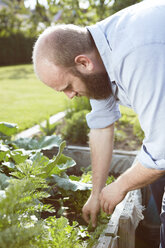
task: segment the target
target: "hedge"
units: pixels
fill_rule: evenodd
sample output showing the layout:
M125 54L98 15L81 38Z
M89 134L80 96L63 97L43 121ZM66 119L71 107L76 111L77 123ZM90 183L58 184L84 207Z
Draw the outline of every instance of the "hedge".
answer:
M0 66L9 65L23 64L27 63L31 63L32 52L32 48L35 41L35 38L29 37L25 37L23 34L19 33L17 34L12 34L11 36L7 37L0 37Z

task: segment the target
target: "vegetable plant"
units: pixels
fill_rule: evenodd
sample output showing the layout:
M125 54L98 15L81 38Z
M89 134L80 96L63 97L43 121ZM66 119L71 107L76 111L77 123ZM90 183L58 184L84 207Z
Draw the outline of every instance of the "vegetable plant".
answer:
M77 248L86 247L90 248L97 240L104 226L102 222L108 221L108 217L101 215L99 222L99 226L94 230L89 226L85 226L84 223L78 223L76 219L67 219L67 214L73 210L75 216L80 215L81 209L90 194L91 186L91 172L85 172L80 178L73 175L68 175L67 170L75 165L75 161L71 158L64 155L63 151L65 147L65 142L60 137L55 135L36 138L22 139L15 140L13 136L16 130L16 125L12 124L1 123L0 128L1 132L0 149L0 247L15 247L41 247L45 248L54 247L73 247ZM43 150L52 148L57 147L57 152L51 160L43 154ZM68 205L65 204L69 201Z

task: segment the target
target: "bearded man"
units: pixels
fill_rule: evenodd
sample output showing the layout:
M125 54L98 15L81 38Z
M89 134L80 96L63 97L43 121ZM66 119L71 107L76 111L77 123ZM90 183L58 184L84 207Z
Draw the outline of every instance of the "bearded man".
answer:
M165 174L165 98L165 0L152 0L145 1L127 8L94 25L86 27L80 27L73 25L60 25L48 28L40 35L34 47L33 56L34 69L40 80L53 89L57 91L63 92L70 98L77 96L88 96L93 110L87 116L87 121L90 128L90 143L92 163L92 178L93 188L90 196L83 208L83 217L87 222L92 221L93 226L96 226L97 215L101 207L106 213L111 214L117 204L123 200L128 191L141 188L153 182ZM145 138L138 156L137 162L111 184L105 187L105 183L109 172L109 166L111 162L113 147L114 124L120 117L119 104L131 107L138 115L141 126L145 134ZM161 247L165 248L165 198L164 196L161 218L162 222L161 233Z

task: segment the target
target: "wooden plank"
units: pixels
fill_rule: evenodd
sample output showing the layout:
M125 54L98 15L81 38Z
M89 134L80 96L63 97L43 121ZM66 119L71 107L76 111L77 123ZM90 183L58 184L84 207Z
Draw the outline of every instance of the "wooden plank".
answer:
M119 239L118 248L135 248L135 232L137 225L139 222L143 217L141 211L142 213L141 198L141 194L140 190L137 190L130 192L130 196L127 200L127 202L123 210L123 212L121 216L120 215L118 231Z
M137 224L142 217L142 216L141 212L142 208L140 210L141 204L141 194L140 190L134 190L136 191L129 192L121 203L117 205L114 211L108 224L106 229L99 239L98 241L98 245L95 246L95 248L134 248L135 246L135 230L137 226ZM137 209L137 205L139 206L139 210Z
M122 216L119 221L119 227L118 232L119 238L118 243L119 241L119 248L135 248L135 230L130 217Z
M96 248L112 248L114 245L114 248L118 248L117 242L118 234L118 227L119 219L122 213L127 201L127 198L130 196L126 196L124 200L116 206L116 207L106 228L102 236L99 238L97 246L93 247Z

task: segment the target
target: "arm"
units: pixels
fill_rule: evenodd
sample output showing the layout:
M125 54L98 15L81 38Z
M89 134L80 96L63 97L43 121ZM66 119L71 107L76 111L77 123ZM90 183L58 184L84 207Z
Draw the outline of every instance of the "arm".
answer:
M127 193L129 191L143 187L151 183L160 177L164 174L165 174L165 171L147 168L143 166L138 162L136 162L133 166L126 171L114 182L103 189L100 195L101 206L103 210L104 211L109 214L111 214L118 203L122 201Z
M92 129L90 133L90 145L91 149L92 169L92 182L93 186L91 194L88 200L84 206L82 212L83 210L83 217L88 224L91 218L92 226L96 226L97 219L97 215L100 209L100 205L99 196L102 189L105 185L106 181L109 171L110 164L112 156L113 146L113 145L114 124L111 125L105 128L99 129Z

